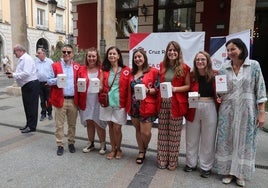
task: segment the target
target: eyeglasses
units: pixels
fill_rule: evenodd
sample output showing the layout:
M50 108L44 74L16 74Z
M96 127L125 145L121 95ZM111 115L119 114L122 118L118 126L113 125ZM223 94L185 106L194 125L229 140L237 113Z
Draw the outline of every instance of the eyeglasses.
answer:
M63 54L67 54L69 55L73 52L71 51L62 51Z
M195 61L206 61L206 58L197 58L199 59L195 59Z

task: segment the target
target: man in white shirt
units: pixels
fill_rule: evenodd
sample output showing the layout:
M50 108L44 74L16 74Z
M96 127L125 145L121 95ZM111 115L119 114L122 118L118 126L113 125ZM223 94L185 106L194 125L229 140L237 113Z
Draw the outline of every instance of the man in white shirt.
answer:
M38 47L36 57L37 55L36 62L37 75L39 82L40 86L40 90L39 97L40 95L41 114L40 121L43 121L46 117L46 115L48 115L48 119L51 120L53 119L52 114L52 106L50 102L49 103L50 91L50 87L47 83L48 75L51 68L51 66L53 62L51 59L46 57L46 50L42 48L39 48Z
M38 116L38 110L39 88L39 82L37 78L36 69L35 63L33 59L26 51L25 47L19 44L18 44L14 46L13 51L14 55L18 58L18 62L15 73L9 72L11 73L7 74L8 78L15 78L17 83L21 88L22 97L24 109L26 117L26 125L22 128L20 128L20 129L22 133L27 133L36 131L37 122Z

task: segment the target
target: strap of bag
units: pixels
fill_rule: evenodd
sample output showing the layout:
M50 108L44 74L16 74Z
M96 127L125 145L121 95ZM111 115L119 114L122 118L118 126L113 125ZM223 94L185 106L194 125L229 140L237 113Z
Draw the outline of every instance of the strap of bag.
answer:
M110 91L113 85L117 74L118 69L117 67L117 72L116 70L115 75L111 85L109 88L109 92Z

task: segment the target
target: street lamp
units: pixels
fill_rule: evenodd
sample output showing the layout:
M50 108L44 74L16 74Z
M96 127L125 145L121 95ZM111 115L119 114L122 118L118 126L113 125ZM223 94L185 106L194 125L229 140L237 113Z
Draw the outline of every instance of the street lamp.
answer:
M146 18L148 9L144 3L141 8L141 12L144 16L145 18L145 22L146 20Z
M55 0L48 0L49 8L49 12L53 15L56 11L57 5L57 1Z

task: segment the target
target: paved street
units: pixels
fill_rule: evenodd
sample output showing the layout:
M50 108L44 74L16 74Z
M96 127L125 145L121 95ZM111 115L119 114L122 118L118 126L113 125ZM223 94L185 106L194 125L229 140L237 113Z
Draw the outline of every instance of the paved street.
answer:
M5 93L5 87L12 84L14 80L7 80L0 72L0 170L0 188L35 188L60 187L69 188L78 187L123 188L127 187L132 188L176 188L178 187L193 188L197 187L202 188L228 188L237 187L234 182L229 185L222 184L220 177L214 173L210 178L205 179L200 177L198 171L190 173L183 172L183 168L185 164L185 132L183 128L181 144L181 148L179 160L180 164L177 170L173 171L163 170L158 169L156 165L156 155L157 129L153 127L152 134L152 138L146 158L144 165L137 165L135 161L138 152L135 139L135 131L133 127L129 125L123 125L123 158L120 160L108 160L103 156L98 154L98 150L86 154L82 153L82 149L87 143L86 129L80 124L80 120L77 121L76 153L71 154L66 146L63 156L56 156L56 146L54 134L54 121L45 120L37 125L37 132L26 134L21 134L18 128L24 126L25 120L21 97L10 96ZM257 167L252 180L246 183L246 187L253 188L266 188L268 176L268 133L260 130L260 134L257 151L256 162ZM107 130L107 140L109 143L108 128ZM99 143L96 142L95 146L99 148ZM108 143L108 150L110 146Z

